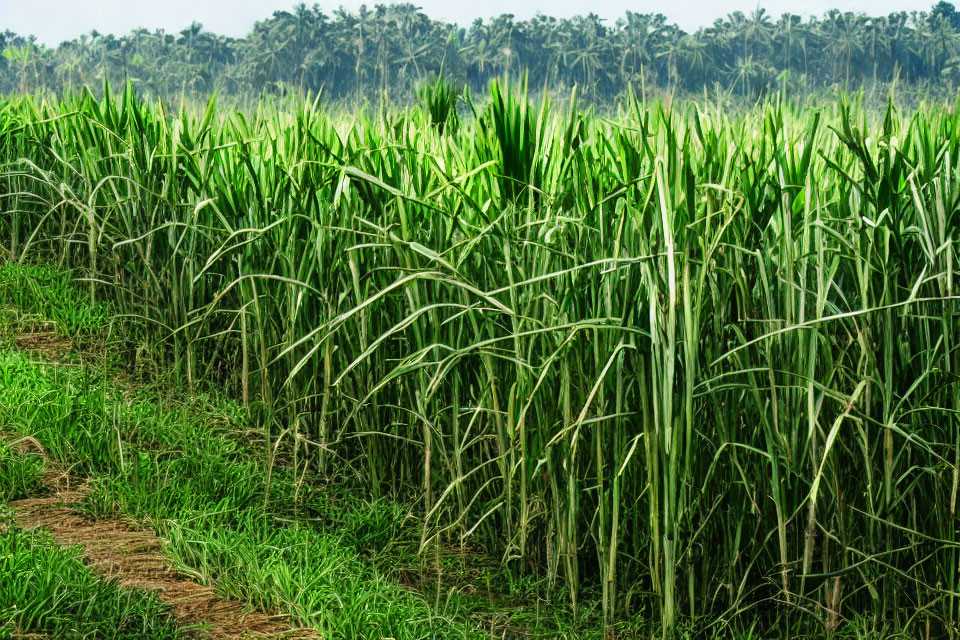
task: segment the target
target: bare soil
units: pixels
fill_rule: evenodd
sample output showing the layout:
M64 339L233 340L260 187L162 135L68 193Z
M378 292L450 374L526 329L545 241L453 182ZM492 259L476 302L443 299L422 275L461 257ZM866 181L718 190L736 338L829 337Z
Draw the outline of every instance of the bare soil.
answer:
M14 339L15 346L23 351L45 357L54 362L62 360L74 347L71 340L57 333L51 328L36 328L31 331L24 331L17 334Z

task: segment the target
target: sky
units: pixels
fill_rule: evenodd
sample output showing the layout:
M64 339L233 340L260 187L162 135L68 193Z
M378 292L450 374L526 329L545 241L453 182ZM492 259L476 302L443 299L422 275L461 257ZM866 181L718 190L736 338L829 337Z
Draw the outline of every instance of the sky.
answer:
M206 30L232 36L244 36L256 21L270 16L277 9L288 9L297 4L296 0L0 0L0 31L8 29L21 34L35 34L44 45L53 46L95 29L103 33L125 34L137 27L162 28L169 32L178 32L195 20L203 24ZM674 0L666 3L661 0L488 0L482 2L464 2L460 0L414 0L430 17L467 25L478 17L487 18L504 13L512 13L519 19L529 18L538 12L559 17L592 12L612 22L628 9L637 13L660 12L689 32L737 9L748 13L758 6L757 0ZM797 13L821 15L830 8L884 15L894 11L929 10L935 0L809 0L799 3L794 0L762 0L758 3L775 17L786 11ZM317 1L322 9L330 13L341 5L348 9L355 9L364 3L359 0ZM379 0L367 0L368 7L377 4ZM306 0L307 5L314 5L313 0Z

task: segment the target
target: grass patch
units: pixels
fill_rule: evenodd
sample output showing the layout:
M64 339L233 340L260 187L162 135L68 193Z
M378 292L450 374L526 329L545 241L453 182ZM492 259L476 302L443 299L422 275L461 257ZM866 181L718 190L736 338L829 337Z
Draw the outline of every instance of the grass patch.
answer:
M199 581L216 586L223 595L242 599L266 610L281 610L330 637L418 639L487 637L481 632L453 619L461 612L433 609L422 597L387 578L356 550L358 545L386 546L398 529L399 510L379 505L340 534L292 504L294 477L285 467L279 466L267 492L260 447L252 447L241 410L235 404L203 398L186 403L165 405L149 400L127 400L92 370L33 362L20 352L0 352L0 427L35 438L53 459L80 474L99 478L81 506L92 517L106 517L123 513L154 527L169 543L167 551L176 565Z
M173 640L180 637L175 621L164 612L164 605L151 594L122 588L113 581L101 579L84 566L79 548L63 549L50 536L40 531L26 531L9 524L0 535L0 638L10 638L32 633L43 634L52 638L114 640Z
M0 443L0 502L25 498L39 491L42 487L43 459L38 454L20 452L7 444Z
M47 327L80 342L89 342L103 333L111 322L111 315L106 305L91 301L91 295L83 291L69 274L49 266L12 263L0 263L0 315L4 327Z

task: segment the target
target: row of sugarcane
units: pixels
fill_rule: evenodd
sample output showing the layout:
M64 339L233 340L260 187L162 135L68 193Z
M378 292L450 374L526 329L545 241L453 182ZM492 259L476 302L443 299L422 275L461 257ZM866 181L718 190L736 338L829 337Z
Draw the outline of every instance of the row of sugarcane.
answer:
M75 271L94 296L113 304L140 367L166 367L190 390L221 386L250 407L275 452L284 449L303 483L334 481L362 486L373 496L410 501L422 529L421 550L457 545L495 555L511 573L540 577L556 603L577 612L599 603L604 626L642 618L662 636L748 629L822 637L852 622L876 632L892 628L955 636L959 612L957 498L960 463L960 331L956 268L958 223L960 115L945 107L869 112L853 100L806 110L774 98L744 113L726 113L709 105L624 102L615 116L600 118L571 98L561 106L530 102L523 86L502 82L460 110L390 107L359 115L305 100L245 112L144 103L130 90L47 99L9 96L0 105L0 238L12 260L53 262Z

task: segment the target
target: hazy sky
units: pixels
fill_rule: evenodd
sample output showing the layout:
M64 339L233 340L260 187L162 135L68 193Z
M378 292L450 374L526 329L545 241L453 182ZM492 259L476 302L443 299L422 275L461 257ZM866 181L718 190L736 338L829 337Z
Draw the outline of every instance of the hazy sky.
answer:
M0 30L9 29L22 34L34 33L44 44L53 45L94 29L122 35L137 27L159 28L175 33L197 19L207 30L234 36L243 36L256 20L268 17L277 9L290 9L297 0L0 0ZM421 0L415 3L432 17L466 25L478 16L486 18L503 13L512 13L519 18L527 18L539 12L560 17L591 11L612 20L622 15L626 9L637 12L662 12L689 32L735 10L752 11L757 5L757 0L673 0L669 2L646 0L489 0L483 2L465 2L461 0ZM879 15L901 10L929 10L935 0L808 0L801 2L782 0L761 0L760 4L776 17L785 11L820 14L833 7ZM320 8L330 13L340 5L352 10L363 3L358 0L319 1ZM365 3L369 6L376 4L375 0Z

